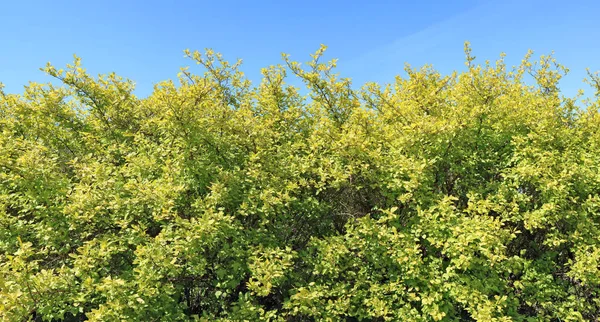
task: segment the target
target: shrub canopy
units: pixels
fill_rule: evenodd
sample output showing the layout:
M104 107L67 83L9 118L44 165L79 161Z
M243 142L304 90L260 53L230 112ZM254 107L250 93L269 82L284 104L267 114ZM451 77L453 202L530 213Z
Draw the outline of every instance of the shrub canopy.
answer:
M304 66L284 56L284 64L262 69L262 82L253 86L237 68L209 50L204 53L186 51L188 57L204 67L204 75L182 69L177 81L160 82L148 98L135 97L133 82L111 74L92 77L81 66L79 57L64 70L48 65L44 70L64 85L30 83L20 95L0 93L0 319L6 321L38 320L69 321L404 321L576 321L600 318L600 80L592 73L589 80L597 97L584 103L562 96L557 83L568 70L546 55L533 62L530 52L519 66L508 69L502 58L494 64L477 65L467 45L466 71L443 76L430 67L406 68L406 75L385 86L369 83L358 89L335 73L335 61L320 62L324 47ZM306 91L286 84L288 75L304 81Z

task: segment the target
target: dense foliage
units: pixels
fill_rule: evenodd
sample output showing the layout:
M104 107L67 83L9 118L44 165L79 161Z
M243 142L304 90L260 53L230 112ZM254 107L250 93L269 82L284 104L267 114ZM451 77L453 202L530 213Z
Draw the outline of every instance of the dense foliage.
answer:
M134 84L113 74L91 77L77 59L63 71L49 65L44 70L65 85L31 84L19 95L0 92L0 320L107 321L400 321L571 321L600 319L600 80L592 73L588 81L596 91L596 99L583 102L561 96L557 83L567 70L547 55L534 62L529 54L518 67L507 68L503 60L477 65L467 45L466 71L445 76L428 67L418 69L406 68L407 77L399 77L390 85L365 84L360 90L334 72L335 61L321 63L322 47L305 66L284 57L284 64L264 69L262 83L253 87L238 69L214 53L185 52L206 71L198 76L183 68L177 81L160 82L146 99L133 95ZM285 84L287 73L305 82L305 90Z

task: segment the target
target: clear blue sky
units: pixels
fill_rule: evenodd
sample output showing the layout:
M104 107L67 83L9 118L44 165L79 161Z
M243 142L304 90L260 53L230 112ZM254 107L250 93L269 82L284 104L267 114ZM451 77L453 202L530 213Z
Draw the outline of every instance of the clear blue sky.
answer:
M82 57L84 66L94 74L112 72L133 79L138 87L137 93L143 97L151 91L153 83L175 77L181 67L191 63L183 57L182 50L211 48L223 53L228 60L243 59L245 72L256 81L260 68L281 62L280 53L290 53L293 59L306 61L322 42L329 47L327 58L339 58L340 72L360 83L367 81L388 82L402 72L405 61L416 67L428 63L445 73L464 68L463 42L467 40L472 43L474 54L481 60L495 60L501 52L506 52L508 64L517 64L529 48L542 55L554 50L558 59L573 71L561 86L566 94L574 94L579 87L587 88L581 81L585 75L585 67L600 71L600 0L518 0L497 1L493 0L363 1L153 1L106 0L102 1L7 1L0 4L0 80L9 92L20 92L28 81L45 82L50 79L39 70L48 60L60 68L72 60L72 53Z

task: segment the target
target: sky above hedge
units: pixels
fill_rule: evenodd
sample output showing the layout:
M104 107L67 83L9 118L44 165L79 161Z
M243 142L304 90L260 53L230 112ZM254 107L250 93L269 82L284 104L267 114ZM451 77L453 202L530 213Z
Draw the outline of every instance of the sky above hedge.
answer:
M7 92L20 92L28 81L46 82L51 79L38 70L49 61L60 67L71 61L73 53L82 57L84 66L93 74L113 71L136 81L138 94L144 96L151 92L153 83L174 78L181 67L191 63L183 57L183 49L213 48L230 60L244 58L244 70L251 79L258 80L260 68L281 60L281 52L290 53L294 59L303 61L323 43L329 47L327 58L339 58L339 70L360 84L366 81L388 82L403 71L404 62L417 67L427 63L444 73L464 67L463 42L470 41L477 58L495 60L501 51L507 53L507 64L517 64L529 48L540 55L555 51L557 59L573 71L562 82L563 93L574 96L578 88L586 88L582 81L586 67L600 71L600 44L595 40L600 33L600 24L595 23L600 2L593 0L571 0L487 1L483 0L431 1L320 1L312 0L299 2L277 1L132 1L110 0L105 1L5 1L0 11L0 81L5 83Z

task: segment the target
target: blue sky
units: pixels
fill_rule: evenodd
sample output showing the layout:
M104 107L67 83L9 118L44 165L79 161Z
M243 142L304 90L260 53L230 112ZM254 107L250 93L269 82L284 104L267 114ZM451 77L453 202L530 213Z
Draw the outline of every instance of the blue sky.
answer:
M586 67L600 71L600 23L596 22L600 9L600 0L512 0L346 1L138 1L116 0L94 1L3 1L0 7L0 82L5 83L7 92L20 92L28 81L45 82L51 80L38 69L49 61L59 68L71 61L73 53L82 57L84 66L93 74L113 72L136 81L138 95L144 96L151 92L153 84L162 80L175 78L180 68L192 63L183 57L183 49L213 48L232 61L242 57L244 61L243 69L251 79L258 80L260 68L281 62L281 52L291 53L293 59L304 61L323 43L329 47L327 58L338 58L339 71L359 84L366 81L391 82L396 74L402 74L405 62L416 67L429 63L445 74L464 67L463 43L468 40L479 60L496 60L501 52L506 52L508 64L517 64L529 48L540 54L546 54L554 50L559 61L569 67L572 72L562 83L564 94L573 95L579 87L587 89L582 82Z

